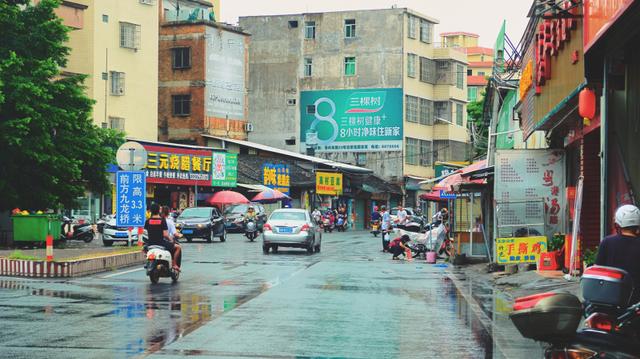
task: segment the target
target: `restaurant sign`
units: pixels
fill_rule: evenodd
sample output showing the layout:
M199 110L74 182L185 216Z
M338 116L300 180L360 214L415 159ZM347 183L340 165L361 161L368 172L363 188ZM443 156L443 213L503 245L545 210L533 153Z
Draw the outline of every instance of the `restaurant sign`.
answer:
M539 258L541 253L547 252L547 238L544 236L536 236L532 237L497 238L496 241L497 264L504 264L533 263L538 263Z
M343 193L343 177L342 173L324 172L316 172L316 193L320 195L330 195L334 196L339 195Z
M220 152L214 152L212 156L213 168L211 186L218 187L237 187L237 175L238 155L236 154Z
M195 149L150 145L142 144L148 153L147 163L144 169L148 183L184 185L192 185L211 186L212 158L212 151Z
M262 171L263 185L269 188L275 189L289 196L290 188L290 173L289 166L282 164L264 163L262 167Z

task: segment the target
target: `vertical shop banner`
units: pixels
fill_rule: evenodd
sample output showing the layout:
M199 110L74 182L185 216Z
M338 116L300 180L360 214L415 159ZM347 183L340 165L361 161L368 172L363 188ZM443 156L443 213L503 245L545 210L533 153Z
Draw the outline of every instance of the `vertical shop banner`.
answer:
M146 202L146 180L144 171L119 171L116 175L116 225L119 227L143 227L145 222Z
M148 183L154 183L165 184L210 186L212 180L211 176L212 170L212 151L206 150L180 148L164 146L148 145L142 144L147 151L147 163L144 169L146 173Z
M262 171L263 185L269 188L275 189L287 195L291 194L290 193L290 171L288 165L268 163L264 163L262 167Z
M335 196L343 194L343 173L321 172L316 172L316 193L320 195L330 195Z
M544 229L540 227L530 227L539 231L544 230L540 234L545 235L549 238L555 233L566 233L565 220L566 207L565 188L565 153L561 150L497 150L495 160L495 178L494 182L495 198L499 206L496 216L498 226L502 225L515 232L521 229L525 232L527 225L544 220Z
M388 89L362 89L346 90L302 91L300 95L301 127L301 149L304 153L308 147L316 147L316 152L337 152L402 151L403 129L403 96L402 89L396 88Z
M496 238L496 251L497 253L496 260L498 264L538 263L539 258L541 253L547 253L547 238L543 236L536 236L534 237L500 238Z
M211 186L218 187L237 187L237 175L238 155L229 153L218 152L214 152L212 156L213 168Z

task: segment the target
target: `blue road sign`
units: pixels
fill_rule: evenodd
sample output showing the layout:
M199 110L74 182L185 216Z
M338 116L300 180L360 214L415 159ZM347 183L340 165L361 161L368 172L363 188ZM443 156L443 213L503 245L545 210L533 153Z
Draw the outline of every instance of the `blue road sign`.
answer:
M452 192L444 191L445 190L440 190L440 198L447 199L454 199L457 197L456 193Z
M145 221L146 203L145 199L146 193L146 177L144 171L119 171L116 175L116 225L119 227L140 227L144 226Z

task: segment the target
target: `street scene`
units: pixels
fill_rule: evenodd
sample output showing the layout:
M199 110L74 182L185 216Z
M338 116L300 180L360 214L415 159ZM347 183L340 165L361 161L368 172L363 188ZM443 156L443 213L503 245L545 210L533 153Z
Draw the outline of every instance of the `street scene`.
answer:
M449 358L640 358L640 213L636 196L640 183L638 148L640 73L640 0L459 0L454 3L413 0L322 0L0 0L0 98L0 357L5 358Z

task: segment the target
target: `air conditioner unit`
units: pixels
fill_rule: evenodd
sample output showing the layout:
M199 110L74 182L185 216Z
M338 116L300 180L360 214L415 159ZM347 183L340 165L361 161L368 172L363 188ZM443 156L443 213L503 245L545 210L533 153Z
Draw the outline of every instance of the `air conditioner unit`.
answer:
M251 123L246 123L245 126L245 131L248 132L253 132L254 130L254 125Z

